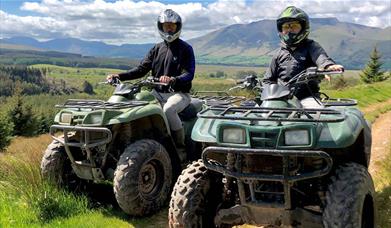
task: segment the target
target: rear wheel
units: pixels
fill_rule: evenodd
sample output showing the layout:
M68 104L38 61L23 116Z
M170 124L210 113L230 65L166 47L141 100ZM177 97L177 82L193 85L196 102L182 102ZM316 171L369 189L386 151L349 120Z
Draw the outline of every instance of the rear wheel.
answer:
M214 218L216 214L218 205L221 203L222 188L221 179L217 178L214 174L205 167L201 159L189 165L182 173L179 177L174 187L171 198L169 212L169 225L171 228L178 227L192 227L196 228L203 227L215 227L214 222Z
M366 168L364 166L354 163L349 163L342 166L337 169L335 174L332 178L326 194L326 205L323 216L323 225L327 228L371 228L375 227L374 187L372 179Z
M153 140L140 140L130 145L125 149L118 162L114 177L114 191L117 202L123 211L128 214L135 216L149 215L159 210L167 202L172 184L173 178L171 160L169 155L164 147L159 143Z

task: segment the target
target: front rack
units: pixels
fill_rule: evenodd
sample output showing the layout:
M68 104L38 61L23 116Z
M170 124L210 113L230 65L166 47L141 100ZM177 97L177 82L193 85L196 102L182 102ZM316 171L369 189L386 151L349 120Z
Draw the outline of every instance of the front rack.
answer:
M216 95L201 95L197 93L191 96L194 98L196 98L202 100L206 105L211 106L227 106L233 104L238 103L245 100L246 98L242 96L236 96L222 95L224 96Z
M296 122L324 122L329 123L336 122L340 122L344 121L346 117L345 114L339 111L331 109L309 109L287 108L254 107L224 107L217 106L213 107L209 107L202 111L197 114L199 118L216 119L239 120L259 121Z
M59 108L77 108L82 109L80 108L94 109L92 110L99 109L118 109L131 108L139 106L143 106L148 104L148 102L144 101L139 101L119 102L109 102L101 100L97 100L77 99L69 99L63 104L57 105L54 107Z

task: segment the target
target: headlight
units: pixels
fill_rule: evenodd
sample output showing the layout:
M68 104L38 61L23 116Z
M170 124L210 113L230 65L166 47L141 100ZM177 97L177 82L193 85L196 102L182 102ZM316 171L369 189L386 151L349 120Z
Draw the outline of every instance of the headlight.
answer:
M100 113L95 113L97 114L93 114L89 117L91 118L91 122L94 124L100 124L102 121L102 114Z
M91 113L86 116L83 121L83 124L88 124L101 125L102 123L103 117L103 113L101 112L93 112L95 113Z
M63 123L70 124L72 120L72 113L64 113L64 112L60 114L60 123Z
M287 130L289 131L285 131L285 144L288 145L309 145L310 143L309 136L309 132L306 130Z
M241 144L245 144L246 142L246 132L244 129L238 128L225 128L223 131L223 136L222 138L224 143L230 143Z

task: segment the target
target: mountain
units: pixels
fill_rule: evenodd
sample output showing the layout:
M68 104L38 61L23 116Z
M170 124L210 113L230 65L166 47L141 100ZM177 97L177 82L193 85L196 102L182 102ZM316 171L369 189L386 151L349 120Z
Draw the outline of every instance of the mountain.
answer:
M236 24L228 26L205 35L188 41L192 45L196 55L197 63L210 64L247 65L268 66L272 57L279 45L279 39L276 28L275 20L261 20L246 24ZM338 63L342 64L349 69L361 69L367 62L375 44L382 55L383 67L387 69L391 69L391 26L384 29L366 26L352 23L342 22L335 18L315 18L311 20L311 27L310 38L315 40L320 43L330 56ZM141 60L154 44L139 44L109 45L102 42L90 41L84 41L72 38L61 39L57 39L41 42L31 38L23 37L16 37L7 39L0 39L0 48L6 44L11 45L23 45L33 48L80 54L84 56L113 57L120 57Z
M54 51L81 54L85 56L112 57L121 58L140 59L144 57L146 53L154 44L128 44L119 46L117 45L110 45L102 42L92 41L85 41L73 38L54 39L52 40L40 42L32 38L24 37L11 37L13 38L0 39L0 47L6 44L11 45L23 45L44 50L50 50Z
M231 25L198 38L188 41L192 44L196 54L198 62L214 64L216 63L246 65L260 65L267 66L279 45L279 38L274 20L262 20L247 24L239 24ZM377 46L382 55L382 59L386 68L391 69L391 26L384 29L344 22L341 22L335 18L315 18L310 21L311 27L310 38L315 40L320 43L327 52L335 61L344 65L348 68L362 68L369 59L369 55L375 45Z

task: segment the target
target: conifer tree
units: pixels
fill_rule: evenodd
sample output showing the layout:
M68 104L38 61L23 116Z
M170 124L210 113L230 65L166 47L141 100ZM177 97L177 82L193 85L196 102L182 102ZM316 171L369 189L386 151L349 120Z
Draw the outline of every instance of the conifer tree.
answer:
M0 152L6 148L9 144L11 139L12 133L12 128L13 126L11 122L7 116L3 113L0 113Z
M13 135L26 136L31 136L35 134L36 128L36 119L32 110L31 106L25 104L21 90L20 88L17 88L14 97L13 105L9 111L8 114L9 118L13 124L14 125L13 134Z
M370 59L366 66L362 71L360 75L361 79L366 83L371 83L378 82L386 80L388 76L382 71L381 72L381 67L383 63L380 60L381 56L376 47L376 45L370 55Z

